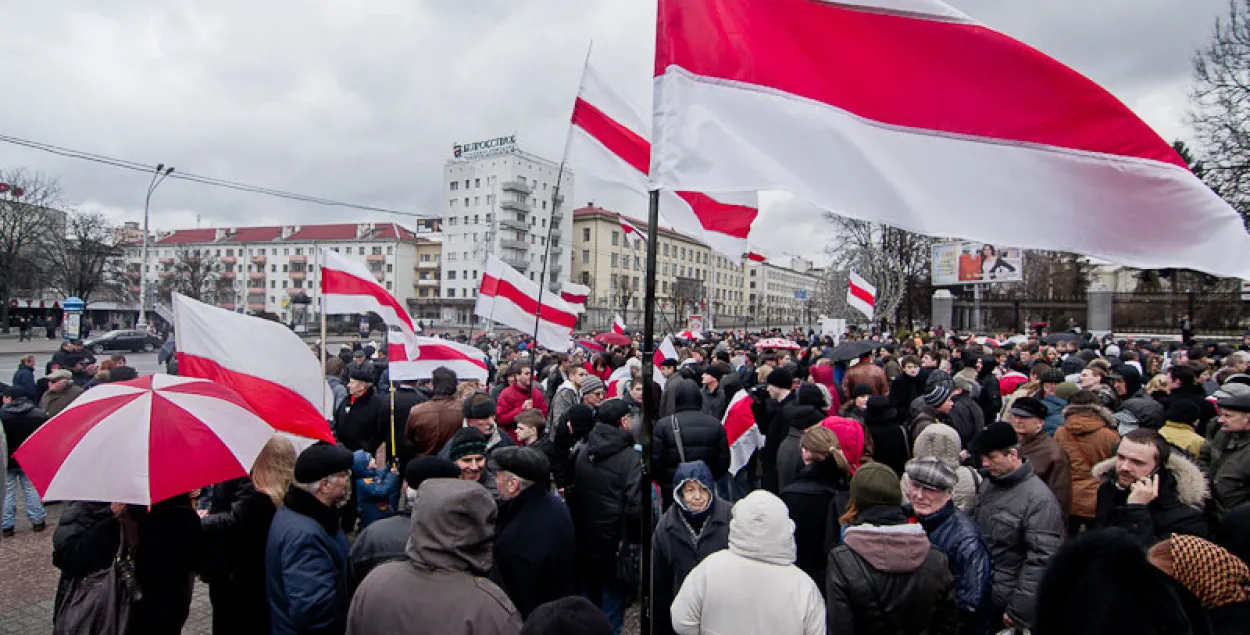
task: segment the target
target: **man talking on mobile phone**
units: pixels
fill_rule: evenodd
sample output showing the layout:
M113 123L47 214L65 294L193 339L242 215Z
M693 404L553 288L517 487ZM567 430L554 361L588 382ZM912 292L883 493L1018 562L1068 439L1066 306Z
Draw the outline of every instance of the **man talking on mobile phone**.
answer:
M1206 481L1198 467L1179 453L1172 452L1172 447L1163 436L1153 429L1139 428L1128 433L1121 441L1113 458L1098 463L1093 472L1095 477L1103 480L1097 494L1096 527L1117 527L1127 531L1147 547L1176 533L1205 537L1209 529L1200 509L1208 492Z

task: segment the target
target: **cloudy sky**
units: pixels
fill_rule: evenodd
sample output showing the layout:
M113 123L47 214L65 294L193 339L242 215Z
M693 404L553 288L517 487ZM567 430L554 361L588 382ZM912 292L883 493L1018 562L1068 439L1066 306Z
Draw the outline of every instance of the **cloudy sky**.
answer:
M121 1L10 2L0 32L0 133L151 164L162 162L185 172L381 207L439 216L441 168L455 143L514 133L525 150L558 160L586 49L594 41L592 63L635 103L649 104L655 0L376 0L358 3L327 0ZM1227 0L1048 0L1042 1L954 0L955 7L1054 56L1112 90L1168 140L1190 136L1184 122L1192 52L1207 40L1216 17L1227 11ZM154 197L152 223L157 228L236 225L380 220L392 217L316 206L171 180ZM59 177L67 203L112 213L120 220L141 220L147 175L0 143L0 168L23 166ZM753 245L763 253L818 255L832 234L817 210L782 200L765 209ZM570 201L609 201L631 215L643 215L645 204L582 187Z

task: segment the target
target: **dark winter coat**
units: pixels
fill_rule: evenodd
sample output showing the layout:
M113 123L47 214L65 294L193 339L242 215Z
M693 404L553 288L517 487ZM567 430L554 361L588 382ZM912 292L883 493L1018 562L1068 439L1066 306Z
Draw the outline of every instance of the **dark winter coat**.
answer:
M718 386L717 390L709 392L706 388L701 390L702 403L701 410L704 413L718 420L723 419L727 408L727 401L726 392L722 387Z
M993 566L987 546L975 522L963 512L956 508L953 502L949 503L933 515L917 518L929 537L930 542L946 556L950 571L955 581L955 598L959 612L960 632L965 634L980 633L986 623L992 590Z
M364 394L355 400L349 395L336 411L334 431L336 438L340 444L352 451L361 450L374 454L383 442L389 442L388 428L389 424L389 403L370 386Z
M541 604L577 593L574 572L574 527L568 508L562 501L548 491L544 483L536 483L520 493L517 497L500 503L496 526L493 569L490 576L507 594L523 619Z
M270 525L277 509L270 497L256 489L249 478L240 478L214 488L214 499L209 515L200 520L208 556L205 562L204 578L210 585L214 633L229 634L269 634L269 608L265 593L265 548Z
M831 459L803 466L796 479L783 490L781 498L789 510L789 515L795 526L794 531L796 547L796 565L810 576L821 590L822 595L826 592L825 581L829 550L841 543L839 520L849 501L849 487L847 478Z
M1054 395L1041 397L1041 400L1047 409L1047 414L1044 421L1043 430L1048 434L1053 436L1058 429L1065 424L1065 418L1063 412L1064 408L1068 405L1066 400Z
M652 468L662 492L666 492L665 501L670 500L674 474L678 466L683 460L676 441L677 430L679 428L684 449L684 462L703 461L717 479L727 473L731 458L726 433L719 419L705 414L701 410L702 400L699 389L691 382L681 382L673 388L675 392L675 413L658 421L655 425L651 447Z
M406 434L406 428L409 415L414 407L429 400L427 396L413 387L396 385L394 393L394 414L393 418L394 430L386 440L388 444L393 437L397 447L392 449L391 455L398 459L398 471L402 474L407 462L415 456L414 446Z
M781 401L776 401L762 387L752 396L757 398L752 408L757 424L766 436L763 450L758 453L761 459L763 488L772 493L779 494L780 490L777 479L778 471L777 460L778 452L783 441L788 435L791 427L791 417L788 406L798 406L796 392L792 391Z
M1098 463L1092 473L1101 483L1097 493L1096 526L1100 528L1116 528L1124 530L1142 545L1148 547L1176 533L1207 537L1208 525L1202 513L1202 506L1209 494L1206 479L1197 466L1177 453L1169 455L1166 470L1160 472L1158 498L1146 505L1129 505L1127 501L1130 491L1119 488L1115 479L1115 459L1111 458Z
M953 398L953 405L948 417L949 423L960 435L962 448L966 450L970 442L986 425L983 412L971 395L961 394Z
M1066 532L1066 521L1050 489L1035 475L1032 465L1026 460L1021 468L1005 476L987 478L982 484L974 517L989 549L994 564L993 587L993 606L995 610L1002 609L1017 623L1026 626L1031 624L1035 613L1036 592L1049 559L1057 552Z
M361 531L351 546L348 558L348 594L354 595L356 589L368 574L377 566L386 562L404 559L406 545L411 529L411 517L409 513L403 512L391 517L383 519L371 524Z
M186 496L159 502L151 507L129 506L126 513L135 520L138 532L138 546L135 552L135 577L145 597L133 605L131 611L131 633L179 634L188 617L193 585L193 573L199 569L204 551L199 519ZM63 514L53 537L53 564L63 571L55 602L59 608L70 578L84 576L108 567L117 554L122 534L121 525L106 503L74 502Z
M673 504L662 515L655 529L653 540L653 597L655 634L660 635L673 634L670 613L670 605L685 579L698 563L714 552L728 548L729 524L732 504L713 496L701 527L697 532L684 515L685 511L680 503ZM687 463L679 467L675 477L677 484L692 479L698 480L710 492L715 492L715 484L707 467L699 463Z
M871 399L865 423L866 430L872 439L872 461L887 465L897 474L903 474L905 464L911 457L911 439L904 427L899 425L888 408L877 409L871 404L875 397Z
M7 461L7 469L20 469L21 467L14 459L12 455L32 434L48 420L48 416L27 399L22 398L0 408L0 421L3 425L3 432L6 437L9 454Z
M955 585L944 555L932 545L920 526L909 524L901 509L896 507L873 507L860 514L857 523L846 529L844 543L830 551L827 578L827 632L842 635L952 635L958 632L959 622L955 599Z
M32 403L36 402L38 398L38 393L33 369L23 364L19 364L12 378L12 385L25 391Z
M915 378L903 373L895 377L891 383L888 397L891 405L895 411L897 422L901 424L907 424L913 402L925 394L926 382L923 374L918 374Z
M1036 475L1046 484L1059 504L1065 518L1071 513L1073 496L1071 466L1068 455L1055 439L1042 431L1020 442L1021 455L1031 464Z
M1250 432L1229 433L1221 431L1213 435L1204 448L1202 455L1208 458L1206 465L1210 480L1212 496L1216 518L1221 518L1226 511L1250 500Z
M341 529L338 511L323 504L310 493L292 486L285 497L283 506L275 514L268 537L265 556L267 597L270 609L271 627L273 635L320 634L339 634L344 632L349 599L346 586L348 543Z
M628 537L633 543L638 541L633 532L640 522L642 511L640 497L642 466L630 432L599 422L590 432L584 445L575 451L570 485L565 490L574 521L578 567L587 578L606 578L614 574L618 547L627 526L632 533Z
M800 444L803 433L812 426L819 425L825 417L825 413L812 406L799 404L793 401L788 407L788 419L791 426L779 447L777 454L777 481L779 490L784 492L785 488L795 480L804 466L800 448Z

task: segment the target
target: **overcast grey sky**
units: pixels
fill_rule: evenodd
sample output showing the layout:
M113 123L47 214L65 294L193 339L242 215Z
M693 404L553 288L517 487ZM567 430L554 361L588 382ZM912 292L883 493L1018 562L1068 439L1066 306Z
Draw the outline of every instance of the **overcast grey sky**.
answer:
M439 214L441 168L454 143L516 133L523 149L558 160L587 45L594 38L593 65L636 103L649 104L654 35L655 0L379 0L359 4L324 0L121 1L8 2L0 32L0 133L148 163L162 162L197 174L383 207ZM1227 0L1044 0L1039 2L960 0L950 3L977 19L1041 49L1109 88L1168 140L1189 136L1184 120L1192 52L1207 40L1216 17L1227 12ZM391 217L325 208L171 180L155 194L152 223L157 228L193 227L199 214L205 226L356 221ZM141 220L147 175L0 144L0 167L24 166L59 177L69 203L113 213L120 220ZM783 203L764 210L753 246L765 253L819 255L831 233L818 212L798 203ZM593 199L622 206L626 201L581 187L569 201L579 205ZM642 216L646 204L639 199L622 212Z

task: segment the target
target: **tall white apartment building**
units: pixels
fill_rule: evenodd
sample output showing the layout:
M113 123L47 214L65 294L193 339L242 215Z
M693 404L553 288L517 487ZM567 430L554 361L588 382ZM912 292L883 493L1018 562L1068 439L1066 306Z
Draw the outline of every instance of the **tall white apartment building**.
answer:
M440 290L443 323L466 327L474 323L473 312L487 255L493 254L534 281L539 283L550 236L550 261L546 269L548 290L556 289L570 277L572 214L561 202L573 197L573 175L566 169L561 177L557 163L523 152L517 147L514 135L490 140L456 145L444 168L443 192L446 203L442 225L442 272ZM557 179L561 178L558 199L553 200Z

